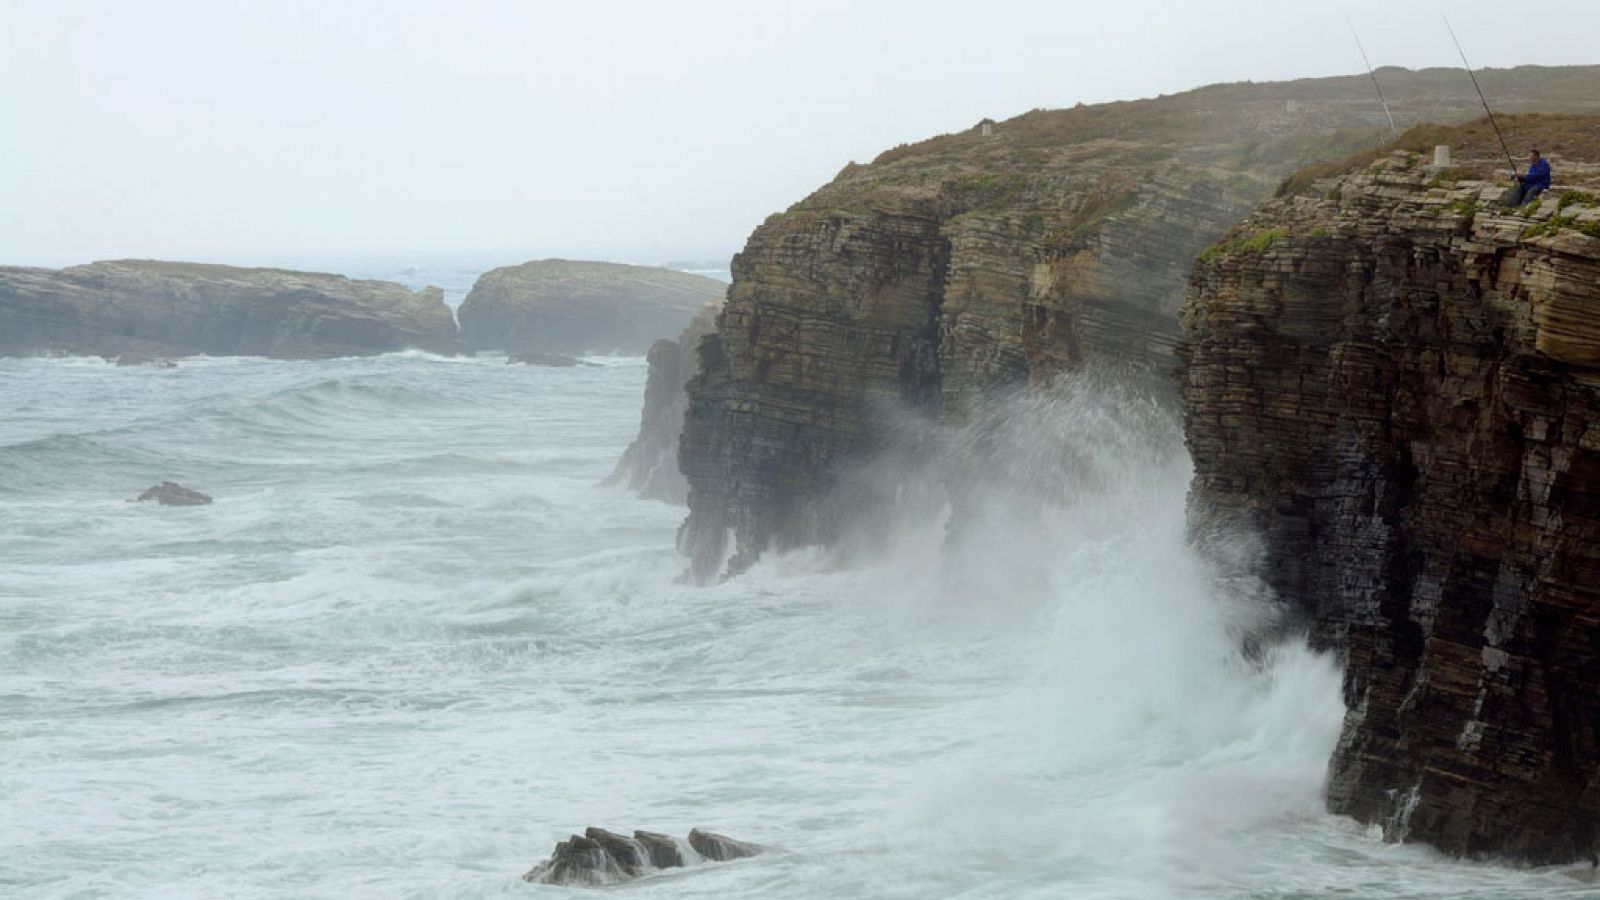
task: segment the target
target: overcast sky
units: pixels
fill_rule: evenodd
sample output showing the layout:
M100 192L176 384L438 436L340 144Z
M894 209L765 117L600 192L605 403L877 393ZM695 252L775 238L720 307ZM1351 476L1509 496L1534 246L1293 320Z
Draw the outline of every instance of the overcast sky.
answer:
M1436 4L1410 0L1153 2L1149 0L891 0L564 2L525 0L101 0L0 0L0 264L61 264L113 257L175 258L247 263L469 257L508 262L553 255L639 261L726 257L766 215L802 197L851 160L865 161L890 146L1036 108L1152 96L1208 83L1353 73L1362 66L1342 19L1354 20L1376 65L1456 65ZM1476 65L1600 63L1600 1L1566 0L1523 3L1453 0L1445 4Z

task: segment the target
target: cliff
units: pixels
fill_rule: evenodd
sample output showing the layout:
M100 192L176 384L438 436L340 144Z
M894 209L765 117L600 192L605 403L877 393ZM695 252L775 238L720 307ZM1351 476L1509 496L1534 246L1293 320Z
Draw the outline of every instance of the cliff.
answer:
M769 548L831 542L852 520L889 506L895 487L883 479L841 488L846 472L881 455L906 415L956 423L992 394L1091 363L1120 368L1162 390L1179 334L1176 315L1194 256L1268 196L1281 178L1305 164L1376 144L1383 114L1363 76L1265 84L1219 85L1169 97L1032 113L888 151L869 165L850 164L828 185L758 227L733 263L733 284L715 334L700 345L702 373L692 381L679 462L689 484L689 512L679 542L699 580L744 567ZM1600 67L1484 72L1485 89L1506 109L1599 109ZM1460 69L1379 72L1399 121L1462 120L1476 115L1477 99Z
M1533 208L1503 210L1505 158L1485 125L1409 135L1414 150L1445 142L1472 160L1446 172L1427 169L1418 153L1369 156L1293 179L1285 192L1200 257L1183 311L1182 380L1186 431L1195 466L1190 519L1200 537L1240 529L1261 536L1268 579L1321 645L1347 660L1345 729L1330 767L1330 808L1382 826L1388 838L1427 841L1451 852L1549 862L1589 857L1600 844L1600 243L1600 119L1513 117L1503 121L1513 148L1538 143L1554 160L1557 187Z
M623 484L646 497L677 503L683 503L687 495L687 483L678 467L678 450L687 402L686 384L699 372L698 344L703 338L714 330L716 317L722 306L720 300L705 305L676 340L657 340L648 352L648 373L639 433L624 453L606 484Z
M287 358L315 358L375 354L412 348L450 354L456 350L454 322L438 288L416 292L389 282L353 280L336 275L187 263L129 260L95 263L58 270L0 267L0 356L55 355L145 356L242 355Z
M552 259L495 269L481 275L459 309L462 339L472 349L509 352L606 353L642 354L658 339L669 339L681 332L708 301L721 298L727 286L720 281L688 273L651 267Z

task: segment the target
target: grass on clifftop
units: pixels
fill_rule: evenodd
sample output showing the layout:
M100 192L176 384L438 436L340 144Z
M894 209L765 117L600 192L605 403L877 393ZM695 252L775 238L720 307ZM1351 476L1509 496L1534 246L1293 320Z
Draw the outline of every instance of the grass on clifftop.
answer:
M1281 228L1273 228L1223 241L1212 245L1201 252L1198 257L1200 261L1207 262L1242 254L1258 254L1263 253L1280 240L1288 236L1288 230Z
M1478 173L1486 177L1504 177L1509 183L1509 165L1500 141L1486 117L1460 125L1423 124L1410 128L1389 144L1366 150L1339 161L1308 166L1287 179L1279 187L1275 195L1281 197L1308 193L1318 180L1346 175L1371 166L1395 151L1414 153L1421 159L1430 159L1434 147L1441 144L1450 145L1455 160L1496 160L1490 172ZM1526 150L1537 145L1546 157L1588 160L1600 160L1600 116L1523 114L1499 116L1497 120L1508 144L1516 155L1519 168L1524 165ZM1461 177L1462 171L1451 170L1452 177Z

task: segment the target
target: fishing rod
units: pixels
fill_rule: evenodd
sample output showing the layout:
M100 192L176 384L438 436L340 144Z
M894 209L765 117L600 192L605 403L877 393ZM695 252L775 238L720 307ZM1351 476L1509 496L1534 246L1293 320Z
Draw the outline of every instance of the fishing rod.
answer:
M1447 17L1442 11L1441 16L1455 45L1482 103L1492 127L1501 144L1510 165L1513 178L1517 178L1517 165L1478 82L1459 41Z
M1348 25L1381 103L1394 137L1399 139L1399 133L1374 70L1366 53L1358 33L1350 19L1345 18Z

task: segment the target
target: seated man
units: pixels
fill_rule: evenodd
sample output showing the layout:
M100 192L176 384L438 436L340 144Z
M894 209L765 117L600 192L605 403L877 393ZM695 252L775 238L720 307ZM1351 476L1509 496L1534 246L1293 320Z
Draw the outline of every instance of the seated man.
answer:
M1526 174L1516 176L1518 184L1512 195L1510 205L1515 208L1530 202L1551 186L1551 165L1541 158L1539 150L1533 148L1529 154L1529 166Z

